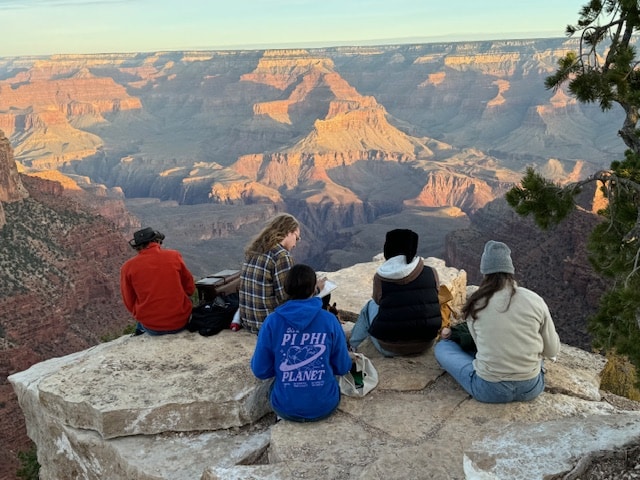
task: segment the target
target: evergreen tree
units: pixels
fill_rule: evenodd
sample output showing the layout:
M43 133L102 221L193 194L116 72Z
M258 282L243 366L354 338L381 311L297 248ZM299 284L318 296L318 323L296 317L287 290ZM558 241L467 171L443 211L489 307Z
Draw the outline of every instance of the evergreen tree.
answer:
M596 271L610 279L610 287L601 299L598 312L589 320L589 329L593 335L595 347L628 356L636 367L640 367L640 132L637 127L640 116L640 73L632 36L640 27L640 10L637 0L592 0L580 10L578 25L569 25L566 30L568 37L580 33L579 52L568 52L559 62L557 71L546 79L545 87L555 90L566 84L570 93L583 103L598 103L603 111L611 109L614 104L620 105L625 113L623 124L618 133L627 147L624 160L613 162L609 170L600 171L582 181L563 186L543 178L532 169L528 169L520 185L513 188L506 195L507 202L522 216L531 215L540 227L546 229L563 220L575 207L575 197L582 186L594 182L598 184L608 201L608 206L600 213L604 219L590 235L588 246L591 261Z

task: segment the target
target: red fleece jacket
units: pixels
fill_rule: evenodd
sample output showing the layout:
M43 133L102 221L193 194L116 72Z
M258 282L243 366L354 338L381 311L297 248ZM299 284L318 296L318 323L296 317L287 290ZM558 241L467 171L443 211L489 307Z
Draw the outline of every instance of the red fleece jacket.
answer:
M142 250L133 258L124 263L121 269L120 285L122 297L126 307L137 321L147 328L160 331L180 329L185 326L192 312L192 303L190 297L195 292L195 285L193 276L187 268L180 253L174 250L162 249L158 243L152 242L148 247Z

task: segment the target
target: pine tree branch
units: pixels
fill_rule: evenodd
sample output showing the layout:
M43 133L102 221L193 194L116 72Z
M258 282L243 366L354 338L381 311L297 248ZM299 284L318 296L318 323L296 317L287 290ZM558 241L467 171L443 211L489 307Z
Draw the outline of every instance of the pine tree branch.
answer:
M613 185L611 186L621 185L640 193L640 184L627 178L621 177L611 170L600 170L582 180L568 184L564 187L572 191L580 188L588 184L598 181L602 182L605 185Z
M634 264L633 268L630 273L626 276L624 284L625 288L629 288L629 283L634 274L639 270L640 266L639 264L640 260L640 247L636 252L634 258Z

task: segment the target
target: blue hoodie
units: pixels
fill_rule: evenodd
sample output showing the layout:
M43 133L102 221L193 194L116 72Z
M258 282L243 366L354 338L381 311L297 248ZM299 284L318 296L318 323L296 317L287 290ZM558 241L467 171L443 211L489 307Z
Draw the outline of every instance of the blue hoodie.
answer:
M322 308L321 298L312 297L304 300L290 300L279 306L266 319L259 331L256 348L251 361L251 368L256 378L265 379L275 377L270 399L274 411L284 417L304 421L324 418L333 412L340 400L340 389L335 375L344 375L350 370L352 362L348 352L346 338L341 326L336 317Z

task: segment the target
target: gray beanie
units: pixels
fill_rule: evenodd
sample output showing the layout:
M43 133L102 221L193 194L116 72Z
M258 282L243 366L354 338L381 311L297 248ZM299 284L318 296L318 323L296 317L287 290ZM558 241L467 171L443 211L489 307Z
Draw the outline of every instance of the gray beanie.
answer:
M485 245L480 264L480 270L483 275L495 273L507 273L514 274L515 271L510 254L511 252L508 246L501 242L490 240Z

